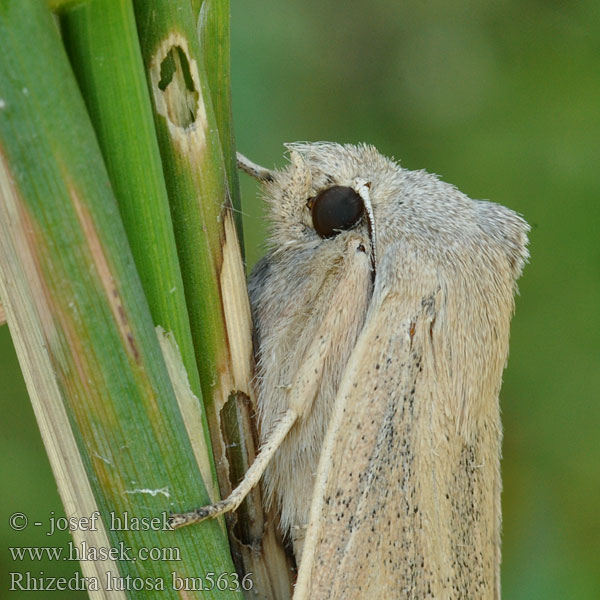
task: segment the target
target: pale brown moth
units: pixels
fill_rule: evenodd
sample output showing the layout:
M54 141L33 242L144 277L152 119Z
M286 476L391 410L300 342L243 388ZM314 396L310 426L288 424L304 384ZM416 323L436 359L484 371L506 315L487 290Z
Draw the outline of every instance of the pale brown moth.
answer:
M294 599L411 599L432 598L495 599L500 597L500 458L501 428L498 397L508 353L509 329L517 280L527 259L527 223L513 211L490 202L471 200L453 186L424 171L407 171L371 147L318 143L289 144L290 165L279 171L266 170L241 157L240 166L262 181L271 219L271 250L252 272L249 289L256 331L257 380L262 446L258 457L237 489L225 501L173 519L176 526L233 510L262 475L267 499L279 508L282 530L290 534L299 568Z

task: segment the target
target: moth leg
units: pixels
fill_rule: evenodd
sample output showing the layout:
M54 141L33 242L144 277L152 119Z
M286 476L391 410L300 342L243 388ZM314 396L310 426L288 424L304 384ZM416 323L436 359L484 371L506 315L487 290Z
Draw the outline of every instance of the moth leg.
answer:
M186 513L170 515L169 524L173 529L200 522L206 519L216 517L227 512L236 510L249 492L259 481L274 454L298 418L298 414L292 409L288 409L265 442L240 483L227 498L216 503L202 507Z

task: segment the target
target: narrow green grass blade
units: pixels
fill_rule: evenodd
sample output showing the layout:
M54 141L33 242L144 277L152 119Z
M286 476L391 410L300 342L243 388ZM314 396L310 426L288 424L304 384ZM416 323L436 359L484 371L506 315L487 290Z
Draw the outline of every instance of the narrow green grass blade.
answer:
M219 142L211 106L205 102L203 72L198 63L198 46L191 18L189 0L160 1L156 0L134 1L141 47L155 113L155 121L175 233L204 399L209 411L213 410L214 398L221 388L220 373L227 368L227 339L223 321L219 285L219 272L222 264L223 208L227 200L226 181Z
M220 139L229 188L240 244L243 250L241 201L236 156L232 112L230 57L230 0L191 0L192 8L197 24L197 31L205 67L210 95Z

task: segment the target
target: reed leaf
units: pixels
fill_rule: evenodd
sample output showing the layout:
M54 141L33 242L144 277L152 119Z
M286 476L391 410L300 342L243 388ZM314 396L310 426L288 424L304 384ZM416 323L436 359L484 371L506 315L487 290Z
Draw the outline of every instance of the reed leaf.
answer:
M132 597L147 589L164 587L164 598L182 596L173 586L173 577L202 578L209 572L232 573L226 541L218 521L183 532L164 530L166 512L186 510L190 498L208 498L188 437L127 238L98 144L48 5L35 0L12 0L0 4L0 295L7 312L8 322L67 515L84 519L99 514L95 529L80 527L72 531L77 545L86 542L90 548L121 548L124 553L113 560L84 561L81 566L90 586L95 579L100 588L97 597ZM215 589L193 594L221 598L237 595ZM163 560L126 560L143 554L147 548ZM106 592L106 578L110 577L117 591ZM132 518L147 524L149 529L132 526Z

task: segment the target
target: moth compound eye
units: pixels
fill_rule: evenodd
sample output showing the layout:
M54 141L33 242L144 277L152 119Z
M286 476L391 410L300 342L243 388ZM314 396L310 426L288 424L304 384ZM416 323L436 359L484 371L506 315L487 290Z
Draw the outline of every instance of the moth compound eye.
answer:
M307 205L311 211L314 229L322 238L332 238L341 231L350 229L358 223L364 211L364 204L359 194L353 188L340 186L333 186L319 193L314 199L310 199Z

